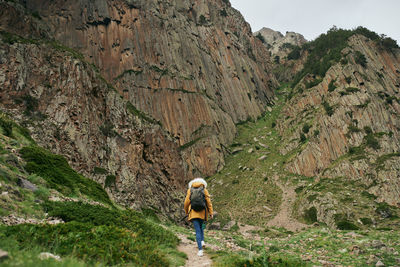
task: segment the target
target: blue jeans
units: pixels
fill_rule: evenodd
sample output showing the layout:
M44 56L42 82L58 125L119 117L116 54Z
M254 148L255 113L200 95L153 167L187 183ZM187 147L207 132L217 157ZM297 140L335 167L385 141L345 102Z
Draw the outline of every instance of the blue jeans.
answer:
M204 241L204 237L203 224L203 220L198 218L194 218L196 219L192 219L193 224L196 232L196 239L199 251L200 250L202 249L201 241Z

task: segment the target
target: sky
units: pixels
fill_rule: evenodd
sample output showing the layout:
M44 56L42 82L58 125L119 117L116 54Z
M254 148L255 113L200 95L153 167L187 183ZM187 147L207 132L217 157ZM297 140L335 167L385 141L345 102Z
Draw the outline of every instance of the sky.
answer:
M232 6L241 12L246 21L250 23L253 32L260 30L264 26L280 32L284 34L288 31L293 31L302 34L308 40L313 40L321 34L326 32L334 25L340 28L351 29L359 26L363 26L379 34L384 34L396 40L400 46L400 0L297 0L230 0Z

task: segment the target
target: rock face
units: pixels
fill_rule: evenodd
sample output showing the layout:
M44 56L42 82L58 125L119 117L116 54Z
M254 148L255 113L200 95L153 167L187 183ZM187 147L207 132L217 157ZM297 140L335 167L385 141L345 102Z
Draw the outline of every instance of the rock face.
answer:
M288 32L284 35L278 31L275 31L269 28L263 27L262 29L254 33L253 35L256 36L259 34L264 38L265 42L264 44L267 46L273 57L278 56L283 60L287 55L291 51L293 46L300 46L306 43L307 41L304 36L298 33L292 32Z
M269 51L273 60L273 72L277 80L284 83L291 82L297 72L301 71L307 58L307 52L300 49L298 49L308 41L301 34L293 32L286 32L286 35L284 35L278 31L275 31L269 28L263 28L252 35L257 36L261 35L264 40L264 44ZM299 54L294 53L295 49Z
M278 83L270 73L269 54L260 41L252 36L250 28L238 11L234 10L227 1L157 1L153 0L83 1L54 1L30 0L4 2L0 4L1 54L0 83L1 87L0 102L2 111L29 128L35 141L56 153L64 155L76 170L104 185L109 185L108 191L118 203L135 208L151 206L175 218L181 216L180 192L194 175L209 175L222 168L225 146L231 142L236 132L235 123L260 116L268 104L272 104L272 88Z
M115 178L116 182L109 190L116 202L129 207L139 208L145 206L152 206L176 219L180 216L181 204L176 192L183 190L187 177L185 164L178 149L176 141L157 124L148 122L142 116L138 116L132 104L123 99L100 75L91 65L81 60L78 54L51 42L26 39L2 33L0 44L0 84L1 88L0 97L1 109L12 118L30 129L33 137L40 145L65 156L75 169L103 185L108 174ZM106 171L101 174L96 173L96 168L101 168Z
M279 130L287 143L286 148L280 152L286 154L297 149L297 155L285 165L288 171L305 176L321 178L333 178L342 177L346 180L359 181L364 184L369 192L376 196L378 202L384 201L391 205L399 205L400 181L400 91L400 52L398 48L391 51L382 49L374 42L360 35L354 35L349 40L349 46L342 51L344 59L339 63L332 66L327 72L321 83L306 90L305 84L314 77L306 77L295 89L295 95L283 111L282 117L286 118L278 123ZM361 53L367 60L361 64L357 58Z
M166 1L147 0L89 1L68 1L28 0L26 4L28 8L38 13L49 29L49 34L67 46L77 49L82 52L86 60L98 66L102 75L128 100L139 109L152 116L179 142L190 173L197 175L210 175L224 166L223 158L224 146L231 142L236 132L235 123L260 116L271 101L272 89L277 84L271 73L268 52L258 39L253 38L250 28L238 11L234 10L226 0L208 1L204 0L186 1L182 0Z

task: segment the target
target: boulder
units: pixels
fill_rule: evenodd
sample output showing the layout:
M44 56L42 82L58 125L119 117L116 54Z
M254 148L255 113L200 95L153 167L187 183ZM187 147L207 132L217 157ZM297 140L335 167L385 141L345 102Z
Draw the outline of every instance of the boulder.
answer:
M29 181L25 179L20 177L20 179L19 177L17 183L20 187L33 191L34 193L37 189L38 191L38 187Z
M237 223L234 221L229 221L222 229L222 230L227 231L228 231Z
M52 254L52 253L47 252L43 252L39 254L39 257L41 260L45 260L51 258L56 260L57 261L61 261L61 260L60 256Z
M9 257L8 252L4 251L0 249L0 261L1 261L8 258Z

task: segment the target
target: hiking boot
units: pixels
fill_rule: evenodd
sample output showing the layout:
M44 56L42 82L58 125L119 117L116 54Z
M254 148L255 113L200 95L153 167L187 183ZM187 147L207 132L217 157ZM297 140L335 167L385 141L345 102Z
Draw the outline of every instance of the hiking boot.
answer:
M203 256L203 250L199 250L197 255L200 257Z

